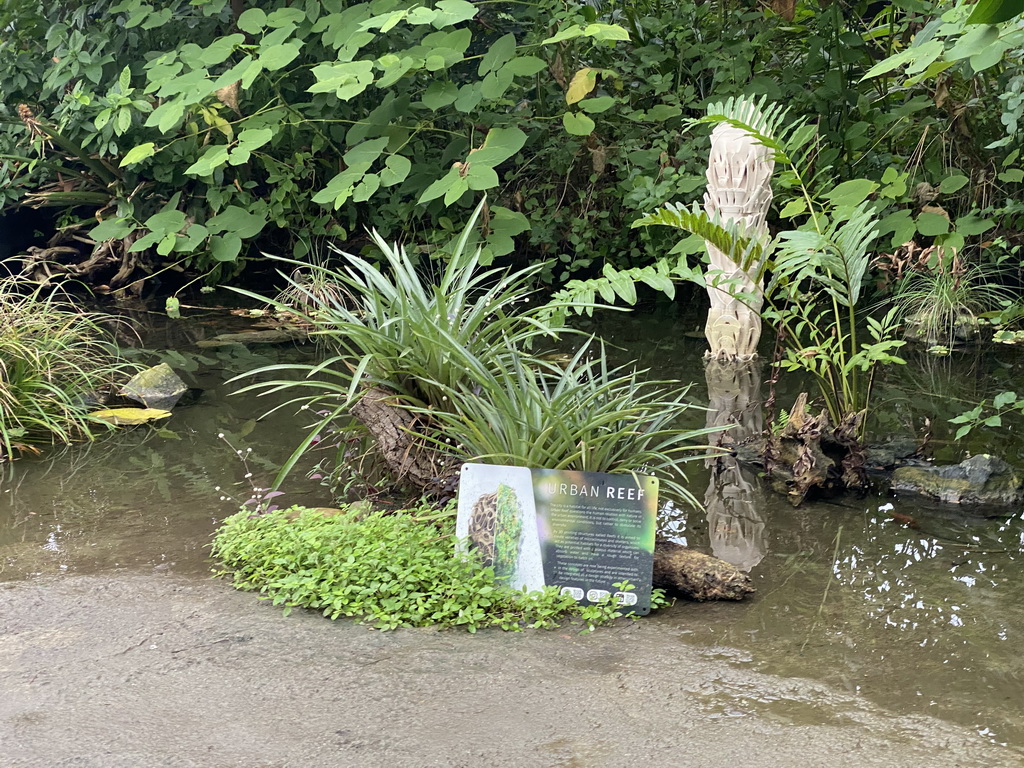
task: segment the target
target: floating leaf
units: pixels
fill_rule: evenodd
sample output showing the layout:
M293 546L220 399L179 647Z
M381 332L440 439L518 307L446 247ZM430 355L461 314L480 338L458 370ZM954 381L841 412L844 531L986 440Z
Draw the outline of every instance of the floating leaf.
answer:
M126 426L137 425L169 417L172 412L164 410L148 408L137 408L127 407L101 410L92 412L88 415L94 419L118 426Z

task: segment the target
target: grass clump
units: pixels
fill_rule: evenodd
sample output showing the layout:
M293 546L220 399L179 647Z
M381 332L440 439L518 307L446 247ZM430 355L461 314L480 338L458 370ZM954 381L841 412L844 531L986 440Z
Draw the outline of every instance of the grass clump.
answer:
M621 616L614 605L580 607L553 587L527 594L497 585L493 569L484 567L470 556L455 556L454 515L439 516L429 506L400 512L365 512L349 507L334 517L298 507L262 515L240 512L225 520L212 543L213 555L223 563L222 574L230 575L236 588L257 591L289 612L294 606L321 611L328 618L351 617L383 629L429 626L460 627L472 632L488 626L510 630L555 627L564 616L576 614L592 626Z
M77 439L91 439L97 423L88 416L91 401L139 368L120 359L117 347L100 324L101 315L80 311L61 301L59 292L44 294L40 288L25 292L23 281L7 278L0 281L0 459L11 458L15 452L40 443L67 443Z

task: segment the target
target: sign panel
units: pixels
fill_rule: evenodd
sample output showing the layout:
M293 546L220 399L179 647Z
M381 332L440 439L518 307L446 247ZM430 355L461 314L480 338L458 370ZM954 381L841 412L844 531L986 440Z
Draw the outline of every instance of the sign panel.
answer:
M657 507L658 483L655 477L470 464L464 464L460 483L457 535L461 543L476 550L486 564L493 566L497 580L515 589L535 589L553 584L583 604L596 602L613 593L626 613L649 613ZM634 587L623 591L614 585L627 581Z

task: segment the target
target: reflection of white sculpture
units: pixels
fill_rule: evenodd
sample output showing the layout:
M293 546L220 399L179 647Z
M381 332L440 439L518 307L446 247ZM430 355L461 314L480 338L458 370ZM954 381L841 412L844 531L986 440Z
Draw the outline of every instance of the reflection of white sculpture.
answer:
M723 223L731 221L749 236L760 236L766 231L765 218L772 199L770 181L774 168L774 159L769 149L759 144L748 133L723 122L712 133L704 211L713 219L717 216ZM711 304L705 330L710 347L707 356L723 360L748 360L756 357L761 328L760 312L763 301L762 288L727 255L708 243L710 265L706 277Z
M764 520L759 510L765 502L756 481L740 465L734 456L725 455L707 459L711 469L711 481L705 497L705 503L711 547L715 556L748 572L762 560L767 548ZM718 440L719 444L729 446L758 434L763 430L763 418L760 397L760 363L738 364L709 360L705 370L709 399L706 427L723 427ZM732 429L724 430L731 423Z

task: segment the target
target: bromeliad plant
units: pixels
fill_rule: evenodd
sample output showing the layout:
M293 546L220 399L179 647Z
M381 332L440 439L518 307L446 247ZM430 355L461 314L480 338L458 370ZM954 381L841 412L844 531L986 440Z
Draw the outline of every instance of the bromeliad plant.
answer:
M121 360L117 348L101 325L99 315L79 311L61 303L59 292L44 293L39 286L29 289L17 279L0 279L0 460L13 458L19 450L38 450L35 445L47 443L68 443L76 439L92 439L98 422L89 418L90 402L116 382L137 371L138 367Z
M604 358L592 362L588 347L575 354L565 368L543 358L539 344L553 342L565 326L541 319L545 309L530 301L533 277L542 265L509 272L479 268L480 251L466 247L479 207L445 263L433 278L404 249L374 238L384 257L382 266L345 254L346 265L329 271L347 300L326 299L309 292L309 308L304 317L329 354L319 365L268 367L252 374L288 371L303 377L255 383L245 389L304 392L289 402L325 410L322 419L277 477L277 485L320 432L348 411L368 430L381 456L401 459L392 465L404 467L408 459L427 465L421 474L431 481L453 476L459 461L478 460L494 463L609 472L648 469L664 474L661 483L679 498L692 500L678 478L681 462L704 449L691 441L705 432L688 428L680 419L691 406L684 400L685 390L674 383L642 381L639 372L610 368ZM408 478L423 491L438 492L410 473Z

